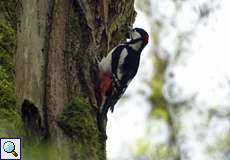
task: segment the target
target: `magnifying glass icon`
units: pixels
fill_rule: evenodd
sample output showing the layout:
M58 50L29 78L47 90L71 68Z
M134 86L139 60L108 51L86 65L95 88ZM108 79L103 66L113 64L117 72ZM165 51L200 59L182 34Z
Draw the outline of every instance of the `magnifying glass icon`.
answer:
M13 154L16 158L18 155L15 151L15 146L13 142L9 141L8 141L3 144L3 148L5 152Z

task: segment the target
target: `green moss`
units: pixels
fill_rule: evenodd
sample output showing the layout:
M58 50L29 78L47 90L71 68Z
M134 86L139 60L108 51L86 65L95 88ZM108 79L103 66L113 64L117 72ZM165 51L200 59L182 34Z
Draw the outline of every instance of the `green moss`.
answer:
M1 19L0 20L0 69L2 68L6 70L9 76L10 76L12 80L14 76L13 74L14 74L13 56L15 51L16 45L16 31L9 22L10 21L5 21Z
M90 125L94 124L93 123L93 119L90 112L90 107L84 99L80 98L75 98L71 104L67 106L67 107L63 112L62 116L60 118L60 124L67 132L70 136L74 136L76 134L84 137L89 135L90 137L91 127L95 127ZM66 123L61 123L64 122Z
M12 27L8 21L4 21L0 19L0 108L4 108L15 109L15 100L14 81L13 82L14 74L13 55L15 51L16 32L14 28ZM6 3L8 2L3 1Z
M22 134L21 125L21 119L19 114L16 109L15 102L15 94L13 76L14 78L13 54L15 50L15 43L16 39L15 34L16 34L15 30L7 20L6 21L0 20L0 137L17 137ZM3 2L9 4L7 3L9 2L5 1Z
M16 30L14 30L10 24L1 20L0 21L0 48L11 55L13 54L14 46L15 48L16 34Z
M18 137L24 134L22 127L23 128L21 121L21 118L18 112L17 113L14 109L10 109L0 108L0 137Z
M36 140L32 140L28 141L28 139L24 138L26 139L22 139L22 148L23 148L22 150L23 160L45 160L49 158L47 158L48 156L48 149L50 150L52 150L52 148L50 149L50 145L49 145L45 142L41 141L36 143ZM60 155L60 152L59 153Z
M5 70L0 68L0 108L7 108L11 109L16 108L15 105L15 97L14 86L13 81L10 80L9 76Z
M102 138L99 131L98 131L96 118L96 114L92 107L91 107L85 99L80 97L77 97L73 99L73 100L64 110L59 119L59 124L60 126L64 131L71 139L69 145L72 154L75 158L73 159L86 160L84 159L93 160L103 160L105 159L104 146Z
M14 28L15 31L16 29L16 22L17 24L16 16L17 18L16 13L16 7L20 7L22 6L18 6L16 5L20 5L20 1L14 0L1 0L0 3L0 14L2 14L4 19Z
M16 0L1 0L0 3L0 59L0 137L17 137L23 134L21 120L20 115L17 111L15 104L15 99L14 80L14 73L13 56L15 51L16 41L16 17L15 12Z

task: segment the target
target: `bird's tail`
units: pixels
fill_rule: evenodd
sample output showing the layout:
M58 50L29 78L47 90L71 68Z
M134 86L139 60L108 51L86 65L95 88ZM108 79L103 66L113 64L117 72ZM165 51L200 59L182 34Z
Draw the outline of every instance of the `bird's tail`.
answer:
M109 108L108 104L107 103L103 103L105 104L102 104L98 113L98 116L97 117L99 130L100 130L103 136L103 138L104 136L106 140L107 138L106 130L107 120L107 115Z

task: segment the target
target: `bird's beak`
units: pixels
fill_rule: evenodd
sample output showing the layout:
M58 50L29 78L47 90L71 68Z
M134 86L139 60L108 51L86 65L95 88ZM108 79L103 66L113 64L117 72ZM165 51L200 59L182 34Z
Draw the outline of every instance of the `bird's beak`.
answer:
M129 39L131 39L131 36L130 32L127 32L126 34L126 38Z
M132 31L132 27L130 26L129 25L128 30L126 34L126 38L131 39L132 39L131 33Z
M128 31L132 31L133 28L130 26L128 26Z

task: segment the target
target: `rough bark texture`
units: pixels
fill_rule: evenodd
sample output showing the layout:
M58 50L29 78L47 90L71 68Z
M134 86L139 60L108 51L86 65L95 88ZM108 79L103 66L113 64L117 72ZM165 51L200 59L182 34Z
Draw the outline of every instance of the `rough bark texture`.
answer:
M36 119L26 118L27 117L32 117L26 113L34 112L31 110L39 110L40 115L38 117L43 115L44 97L45 89L44 85L45 79L44 80L45 58L45 48L47 29L46 31L47 15L48 9L47 0L41 0L37 1L33 0L25 0L18 2L18 9L17 13L18 15L17 38L17 50L15 58L16 62L16 80L16 96L17 106L22 107L22 111L24 116L24 120L28 119L27 123L33 123L29 126L33 126L37 121ZM30 109L32 105L35 108ZM40 123L35 125L41 125Z
M16 57L16 84L17 106L22 108L23 118L27 128L34 133L47 137L49 142L58 154L50 154L50 159L88 159L90 160L105 159L105 141L101 136L97 128L96 113L100 101L100 97L97 92L98 72L95 57L99 59L109 51L114 46L125 38L125 33L129 27L133 24L135 16L134 5L133 7L134 0L119 1L113 0L108 1L104 0L22 0L18 8L17 50Z

